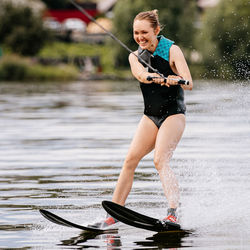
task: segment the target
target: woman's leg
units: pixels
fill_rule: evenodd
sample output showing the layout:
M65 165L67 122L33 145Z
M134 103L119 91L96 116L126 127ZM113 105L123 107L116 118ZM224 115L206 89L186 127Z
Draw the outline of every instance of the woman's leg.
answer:
M158 170L163 187L165 195L167 199L170 208L177 208L179 203L179 191L178 182L176 178L174 173L170 167L170 160L177 145L182 136L185 126L185 116L182 114L177 114L168 117L161 126L157 135L155 146L155 150L154 161L156 169Z
M152 121L148 117L144 115L141 120L139 124L131 144L128 153L124 162L123 167L121 172L114 192L112 201L117 203L121 205L124 205L127 197L132 187L134 175L134 172L140 160L147 154L152 151L155 145L156 136L157 136L158 129Z

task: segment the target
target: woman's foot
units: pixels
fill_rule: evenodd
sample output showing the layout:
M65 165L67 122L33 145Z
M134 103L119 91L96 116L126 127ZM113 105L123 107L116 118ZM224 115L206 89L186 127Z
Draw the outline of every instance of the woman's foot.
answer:
M163 219L163 223L164 221L167 222L177 223L177 217L171 214L170 214L165 218Z
M118 222L118 220L113 217L109 215L107 215L106 219L100 222L95 223L91 225L87 225L90 227L99 228L105 228L110 226Z
M166 222L177 223L176 208L169 208L168 211L168 216L162 220L164 224L165 221Z

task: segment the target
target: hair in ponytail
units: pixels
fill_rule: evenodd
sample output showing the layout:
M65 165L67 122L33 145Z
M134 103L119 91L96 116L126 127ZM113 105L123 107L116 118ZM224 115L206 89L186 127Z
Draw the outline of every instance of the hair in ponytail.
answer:
M160 24L158 15L158 11L159 10L155 9L154 10L142 12L138 13L134 19L134 23L137 20L145 20L149 21L149 24L150 22L152 28L155 29L158 27L160 27L160 29L162 29L162 25Z

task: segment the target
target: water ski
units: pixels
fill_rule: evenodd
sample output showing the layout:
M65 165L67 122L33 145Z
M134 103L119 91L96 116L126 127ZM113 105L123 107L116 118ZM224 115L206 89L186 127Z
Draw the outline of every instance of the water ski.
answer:
M97 233L97 234L106 233L116 232L118 230L116 229L110 229L106 228L100 229L102 228L97 228L89 226L84 226L77 224L76 224L56 215L53 213L49 211L43 209L39 209L40 213L47 219L52 222L59 225L75 228L80 229L86 231Z
M128 225L148 230L158 232L175 232L179 233L181 232L185 232L185 230L181 229L181 227L179 224L170 222L166 222L162 223L162 221L158 219L147 216L134 211L123 206L117 204L110 201L104 201L103 200L102 205L107 212L109 214L118 220Z

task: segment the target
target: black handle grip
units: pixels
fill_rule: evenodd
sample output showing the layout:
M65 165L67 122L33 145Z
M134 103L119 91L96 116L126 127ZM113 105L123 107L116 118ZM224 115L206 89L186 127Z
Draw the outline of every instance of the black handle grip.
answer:
M148 76L147 79L147 81L153 81L153 79L162 78L164 77L154 77ZM164 82L166 83L167 78L164 78Z
M178 84L187 85L189 85L189 81L188 80L180 79L178 80ZM156 78L163 78L161 77L154 77L148 76L147 79L147 81L151 81ZM166 83L167 79L168 78L164 78L164 82Z
M189 81L188 80L180 79L178 80L178 84L189 85Z
M147 76L147 81L152 81L154 79L150 76Z

